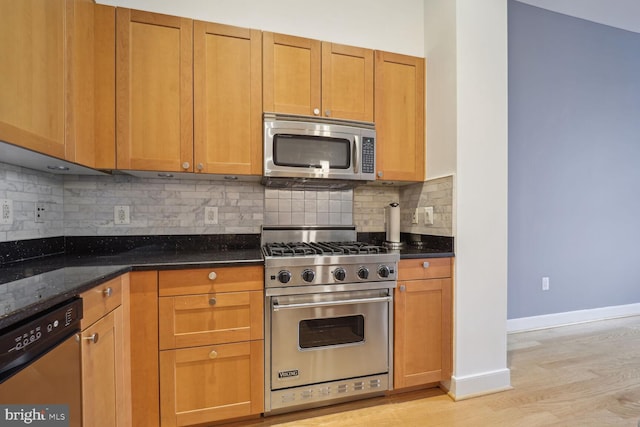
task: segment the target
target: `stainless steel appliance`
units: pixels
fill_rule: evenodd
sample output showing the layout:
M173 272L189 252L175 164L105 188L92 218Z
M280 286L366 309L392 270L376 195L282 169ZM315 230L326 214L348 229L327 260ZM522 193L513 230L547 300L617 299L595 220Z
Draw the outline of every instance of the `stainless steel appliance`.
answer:
M82 300L78 298L59 305L8 328L0 333L0 402L4 405L20 405L26 413L36 412L48 416L56 416L59 421L61 416L68 416L68 426L81 426L81 382L80 345L75 336L80 330L80 321L82 317ZM68 405L68 414L47 414L50 405ZM35 411L35 405L46 405L48 407ZM4 418L0 415L0 425Z
M265 414L276 413L384 394L386 390L392 389L393 291L396 285L398 255L383 247L357 242L355 227L298 227L264 226L262 232L263 253L265 260Z
M352 187L360 182L375 180L376 145L375 141L376 135L373 123L369 123L311 117L264 113L264 158L263 183L268 186L285 188L314 187L341 189Z

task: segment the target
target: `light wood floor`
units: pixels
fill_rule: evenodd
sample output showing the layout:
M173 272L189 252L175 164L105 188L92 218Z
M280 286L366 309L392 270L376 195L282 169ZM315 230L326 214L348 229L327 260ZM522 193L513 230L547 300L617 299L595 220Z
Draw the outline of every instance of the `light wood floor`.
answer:
M282 427L319 426L325 427L427 426L447 427L452 426L478 427L509 426L525 427L530 426L581 426L637 426L640 418L640 317L624 318L508 335L508 360L513 390L456 402L437 389L428 390L372 399L234 424L234 426L278 426Z

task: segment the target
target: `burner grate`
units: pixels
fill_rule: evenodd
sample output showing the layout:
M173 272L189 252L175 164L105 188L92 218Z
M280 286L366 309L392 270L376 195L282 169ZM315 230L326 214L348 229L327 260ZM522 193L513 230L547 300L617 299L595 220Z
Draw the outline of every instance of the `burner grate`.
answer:
M279 243L270 243L265 245L265 251L268 256L277 257L289 257L311 255L350 255L373 254L380 254L387 253L387 249L384 247L373 245L367 243L352 241L354 242L301 242Z

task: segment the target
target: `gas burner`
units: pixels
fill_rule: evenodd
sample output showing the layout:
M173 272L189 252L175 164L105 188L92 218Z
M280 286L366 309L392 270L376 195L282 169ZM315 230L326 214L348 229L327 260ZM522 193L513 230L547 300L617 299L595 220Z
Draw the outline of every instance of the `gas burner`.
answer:
M349 255L378 254L387 253L387 249L384 247L372 245L366 243L354 241L346 242L292 242L284 243L282 242L268 243L264 246L266 255L272 257L288 257L312 255Z

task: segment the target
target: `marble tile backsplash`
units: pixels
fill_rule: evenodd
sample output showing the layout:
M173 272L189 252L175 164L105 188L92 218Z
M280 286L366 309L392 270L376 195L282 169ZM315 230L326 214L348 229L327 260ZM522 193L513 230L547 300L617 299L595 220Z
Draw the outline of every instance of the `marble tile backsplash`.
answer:
M0 242L59 236L171 235L180 234L231 234L260 233L260 225L355 225L360 232L384 232L384 207L392 202L401 202L401 231L448 236L452 236L453 177L447 177L417 184L395 187L369 185L346 191L302 191L269 189L256 182L226 182L210 180L170 180L159 178L143 178L120 174L109 176L60 176L0 163L0 198L13 200L14 220L11 225L0 225ZM434 226L411 226L410 212L416 206L434 206ZM130 225L114 225L114 210L115 205L130 206ZM218 225L204 225L204 210L206 206L218 207ZM35 222L35 202L42 202L46 208L42 222Z
M281 190L265 188L264 221L265 225L352 225L354 220L353 207L353 190L339 191L311 191Z
M7 199L12 201L13 211L13 222L9 224L0 224L0 242L62 236L64 231L63 204L63 194L64 184L62 176L46 173L11 165L0 163L0 199ZM41 222L36 222L35 217L36 202L41 202L45 209L41 216Z
M226 182L207 180L176 180L157 178L142 178L125 175L116 175L107 177L66 176L64 184L64 210L65 236L115 235L202 234L230 234L259 233L264 219L264 190L262 185L256 182ZM130 206L130 225L114 225L114 208L118 205ZM218 225L204 225L204 211L206 206L218 207Z

